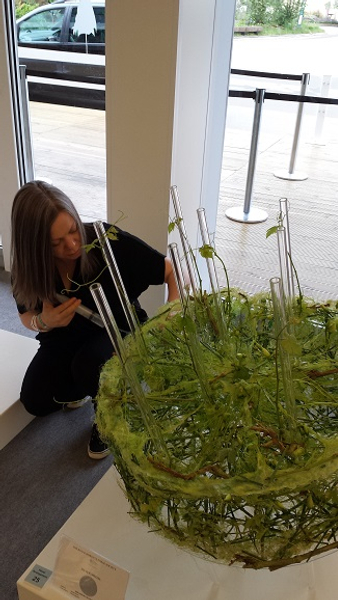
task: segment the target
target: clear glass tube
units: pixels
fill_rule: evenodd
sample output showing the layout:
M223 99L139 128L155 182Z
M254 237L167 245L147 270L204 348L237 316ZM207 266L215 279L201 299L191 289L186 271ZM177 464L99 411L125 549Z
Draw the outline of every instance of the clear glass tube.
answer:
M122 278L119 271L112 248L107 239L106 232L102 221L96 221L94 224L94 228L100 243L104 256L106 262L120 301L122 306L131 332L134 333L140 329L132 306L127 295Z
M283 290L285 297L288 302L292 297L292 292L290 280L291 273L290 272L291 265L289 260L287 248L287 240L286 231L284 226L280 226L277 230L278 253L279 255L280 272L281 282Z
M283 343L287 336L287 320L282 283L280 277L275 277L270 280L270 286L273 305L275 330L277 345L277 355L279 359L281 371L285 402L285 406L289 417L289 423L290 431L293 431L296 417L296 408L293 381L290 355L286 348L286 344Z
M289 287L290 291L290 296L294 297L295 290L294 281L292 262L291 245L291 241L289 221L289 201L285 198L281 198L279 202L280 202L280 210L282 217L285 230L285 239L286 249L288 260Z
M191 250L186 233L184 222L179 199L178 191L176 186L171 186L170 190L175 212L177 225L180 236L184 257L187 267L187 271L190 282L191 288L194 294L197 292L196 279L194 271L194 267L191 258Z
M275 332L278 339L280 339L284 334L287 322L286 316L284 292L282 283L282 279L279 277L274 277L270 279L270 286L273 305L274 313L274 320Z
M198 208L197 211L200 229L203 245L212 247L209 233L206 220L205 212L205 208ZM210 258L206 258L207 265L209 277L210 282L212 291L215 295L219 293L219 284L215 264L214 255Z
M173 266L176 282L178 289L180 297L181 303L184 304L188 294L188 290L184 283L184 277L182 272L181 263L178 250L178 247L176 243L170 243L169 246L169 250L170 256Z
M221 338L225 339L227 332L225 322L225 317L219 285L214 258L214 254L212 254L211 258L206 258L207 265L210 283L215 307L215 311L219 328L219 331ZM197 211L200 229L203 245L213 248L210 239L204 208L199 208Z
M195 304L189 300L189 295L187 287L184 284L184 278L182 273L181 264L178 251L177 244L173 243L169 245L170 254L172 261L184 314L190 320L191 326L186 328L187 343L189 347L189 351L193 367L199 380L202 393L205 401L209 402L211 395L210 388L207 377L205 367L203 354L201 351L201 346L199 334L199 328L198 319L194 310Z
M111 341L113 345L129 384L135 401L139 408L145 426L149 436L158 452L167 454L167 450L159 427L152 414L151 409L147 401L141 382L140 382L133 362L129 359L124 342L115 319L108 301L100 283L95 283L90 286L90 290Z
M116 353L121 363L125 364L126 360L125 349L123 339L109 304L102 287L100 283L94 283L90 285L90 291L94 300L106 330Z

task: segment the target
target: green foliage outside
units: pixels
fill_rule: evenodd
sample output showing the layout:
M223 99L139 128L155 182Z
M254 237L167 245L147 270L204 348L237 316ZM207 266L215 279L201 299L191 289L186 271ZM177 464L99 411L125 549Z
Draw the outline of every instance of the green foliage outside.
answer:
M38 7L38 5L35 1L31 3L27 1L28 2L17 2L15 3L16 13L16 17L17 19L25 15L25 14Z
M321 30L318 24L299 18L303 17L306 9L306 0L237 0L236 7L235 26L252 25L256 25L262 27L261 35L281 35L287 33L313 33Z
M300 12L303 7L303 0L289 0L285 2L278 2L275 8L274 14L275 16L276 24L280 26L286 26L297 23Z
M16 16L17 19L23 16L27 13L41 6L51 3L52 0L28 0L24 1L20 0L15 0L15 4Z
M255 25L256 24L266 24L270 19L270 14L268 11L268 4L267 0L251 0L250 5L250 22Z

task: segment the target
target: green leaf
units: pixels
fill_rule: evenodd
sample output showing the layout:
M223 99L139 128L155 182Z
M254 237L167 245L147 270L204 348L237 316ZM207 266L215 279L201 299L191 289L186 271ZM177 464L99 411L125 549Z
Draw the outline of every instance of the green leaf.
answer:
M269 228L266 233L266 238L267 238L276 233L277 233L277 231L279 227L280 226L274 226L270 228Z
M184 220L181 218L179 218L170 222L168 228L168 232L170 233L174 230L177 225L178 228L179 224Z
M192 318L187 315L185 315L181 317L182 324L185 329L186 329L187 333L188 333L192 334L196 332L196 326Z
M107 231L105 235L106 235L107 238L114 241L118 239L117 230L115 226L113 224Z
M212 246L206 244L200 248L199 247L199 251L202 257L205 258L212 258L215 252Z
M86 253L88 253L97 246L96 245L97 240L93 240L95 241L90 244L87 244L83 246Z
M302 351L301 347L299 343L293 335L287 335L281 342L282 347L290 354L292 355L296 355L300 356L302 352Z

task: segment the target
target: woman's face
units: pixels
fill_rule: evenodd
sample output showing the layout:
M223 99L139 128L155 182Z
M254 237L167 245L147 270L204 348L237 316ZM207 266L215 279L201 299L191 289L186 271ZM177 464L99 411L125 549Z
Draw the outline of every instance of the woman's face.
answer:
M82 250L81 244L82 244L80 233L78 229L77 224L73 217L65 211L59 213L51 227L51 240L53 253L54 257L60 260L75 260L81 256Z

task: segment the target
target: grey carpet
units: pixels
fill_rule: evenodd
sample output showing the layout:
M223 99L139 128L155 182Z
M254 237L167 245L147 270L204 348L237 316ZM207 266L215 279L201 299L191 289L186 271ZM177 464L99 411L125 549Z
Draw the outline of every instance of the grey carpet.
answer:
M110 467L113 461L112 455L98 462L89 458L86 449L90 433L93 414L91 402L79 409L61 411L44 418L36 418L0 452L0 532L0 576L1 600L17 600L16 581L35 559L45 546Z
M44 418L36 418L0 452L0 600L17 600L16 582L45 546L110 467L113 461L111 456L99 461L91 460L87 455L87 447L93 416L92 404L88 403L78 410L64 410ZM0 328L23 335L30 334L21 324L17 315L15 304L11 295L8 275L0 271Z
M23 326L19 318L14 299L13 299L10 282L10 274L3 269L0 269L0 329L26 336L34 338L36 334L34 332L27 329Z

